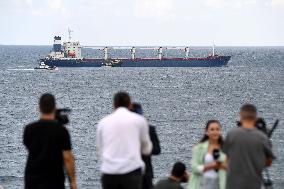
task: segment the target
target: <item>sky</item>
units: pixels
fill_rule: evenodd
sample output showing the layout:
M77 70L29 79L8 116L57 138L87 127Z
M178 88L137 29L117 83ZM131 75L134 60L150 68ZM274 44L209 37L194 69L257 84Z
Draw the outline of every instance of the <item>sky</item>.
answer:
M79 42L83 45L113 46L134 46L145 45L153 46L157 45L184 46L190 45L195 46L211 45L213 42L217 45L224 46L284 46L284 0L0 0L0 44L11 45L52 45L54 35L61 35L64 41L68 39L68 26L73 30L72 39Z

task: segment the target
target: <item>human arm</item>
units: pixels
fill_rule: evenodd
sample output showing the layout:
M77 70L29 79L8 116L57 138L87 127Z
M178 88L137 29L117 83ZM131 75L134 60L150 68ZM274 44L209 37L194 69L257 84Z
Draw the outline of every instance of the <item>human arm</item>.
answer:
M266 158L265 163L266 166L268 167L272 165L273 159L275 159L275 157L272 151L272 148L269 140L268 137L265 136L265 139L263 141L263 147Z
M70 188L73 189L77 189L76 179L75 172L75 161L74 156L72 152L72 149L70 137L69 133L66 128L62 126L62 134L60 138L61 140L61 145L63 157L64 166L66 170L70 183Z
M150 138L152 142L153 147L152 152L153 155L159 155L161 153L160 142L158 137L156 131L155 127L150 125Z
M193 147L191 164L192 166L192 172L195 174L203 174L203 172L213 169L218 169L220 168L221 157L220 159L219 157L220 161L220 162L216 161L215 161L211 163L204 164L204 160L205 154L206 154L208 150L208 146L207 145L203 143L200 143Z
M73 189L77 189L76 179L75 172L75 162L73 154L71 150L66 150L68 151L63 151L63 155L64 165L66 169L67 174L70 182L70 188Z
M228 160L227 156L225 155L223 155L223 157L221 161L219 161L218 165L218 169L222 169L227 170Z
M224 165L222 163L215 161L214 162L207 164L204 165L203 173L204 172L205 172L212 169L222 169L220 168Z
M202 152L200 148L200 144L199 144L195 146L194 145L192 152L192 156L191 163L192 173L195 174L199 174L197 175L203 174L203 172L205 168L205 167L202 160Z
M24 128L23 137L23 144L27 147L28 147L29 141L29 136L28 132L29 134L28 129L27 127Z
M97 126L96 135L96 149L98 157L100 158L102 153L102 145L101 138L102 140L101 135L101 131L102 133L101 128L101 124L100 122Z
M269 157L270 158L266 158L266 162L265 163L267 167L271 166L273 161L273 158Z
M227 162L230 155L230 150L232 147L231 133L229 131L224 141L222 147L221 145L221 150L225 153L226 157L226 162Z
M140 132L141 131L140 135L141 147L141 153L144 155L150 155L152 151L153 146L151 140L150 141L149 131L149 127L147 122L145 118L144 117L142 121L141 119L141 128Z

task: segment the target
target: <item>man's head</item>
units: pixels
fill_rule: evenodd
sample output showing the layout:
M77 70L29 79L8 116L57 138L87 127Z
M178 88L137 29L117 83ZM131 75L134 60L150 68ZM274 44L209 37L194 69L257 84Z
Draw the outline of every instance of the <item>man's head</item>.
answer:
M133 103L132 104L131 111L141 115L143 114L143 110L141 104L135 102Z
M245 104L241 107L240 112L240 120L242 124L245 123L249 123L254 125L257 119L257 110L255 106L251 104Z
M56 105L55 98L52 94L46 93L44 94L40 97L39 104L40 112L45 115L51 114L55 114L56 109Z
M129 109L131 106L131 100L129 94L126 92L121 91L121 92L116 93L114 96L113 102L114 106L115 109L120 107L124 107Z
M187 182L188 180L189 175L188 174L186 170L186 167L184 163L180 162L176 162L173 167L171 172L171 176L175 178L176 179L177 179L181 182Z

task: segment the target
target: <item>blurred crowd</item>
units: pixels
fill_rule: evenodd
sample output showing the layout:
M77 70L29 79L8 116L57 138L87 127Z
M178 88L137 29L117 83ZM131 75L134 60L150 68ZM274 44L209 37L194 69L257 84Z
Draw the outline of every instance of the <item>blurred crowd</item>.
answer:
M271 187L272 183L263 178L263 171L272 164L274 157L270 141L266 133L256 127L258 119L257 108L252 104L245 104L240 107L239 115L240 117L239 126L230 130L224 139L222 135L222 124L217 120L208 120L204 127L204 133L199 142L192 148L191 160L183 160L176 162L172 162L173 166L169 170L169 175L159 176L160 180L153 184L154 170L151 159L153 155L158 155L162 152L158 135L154 126L149 124L143 113L142 105L132 101L129 93L121 91L115 94L113 100L114 111L99 121L96 130L96 146L98 157L100 163L101 183L103 189L180 189L184 188L191 189L258 189ZM66 116L61 115L56 106L55 96L47 93L41 96L39 101L40 119L29 124L24 128L23 142L28 152L28 156L25 170L24 189L64 189L66 177L69 181L68 188L77 189L75 159L72 150L71 138L68 130L62 120L67 120ZM185 162L190 161L190 169L186 168Z

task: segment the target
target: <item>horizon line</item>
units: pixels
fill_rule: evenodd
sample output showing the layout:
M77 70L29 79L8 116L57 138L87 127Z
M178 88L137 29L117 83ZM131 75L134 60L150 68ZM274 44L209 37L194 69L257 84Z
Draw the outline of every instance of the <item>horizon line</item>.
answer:
M86 46L103 47L211 47L214 45L82 45L83 47ZM215 43L215 47L284 47L284 43L283 45L247 45L248 44L240 45L216 45ZM52 44L1 44L0 42L0 46L52 46ZM90 47L86 47L84 48L88 48Z

